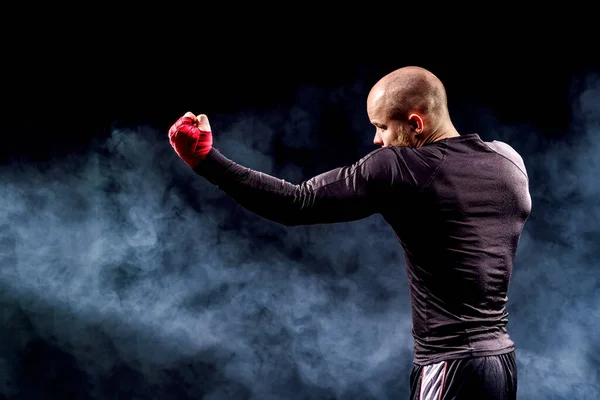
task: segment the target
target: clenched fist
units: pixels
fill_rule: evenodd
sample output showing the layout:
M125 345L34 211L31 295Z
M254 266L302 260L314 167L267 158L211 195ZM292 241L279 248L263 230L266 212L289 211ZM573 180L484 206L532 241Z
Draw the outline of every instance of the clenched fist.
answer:
M207 116L203 114L197 116L190 112L188 112L176 121L169 130L169 141L171 145L180 158L188 164L191 168L195 168L198 164L209 152L212 149L213 141L211 129Z

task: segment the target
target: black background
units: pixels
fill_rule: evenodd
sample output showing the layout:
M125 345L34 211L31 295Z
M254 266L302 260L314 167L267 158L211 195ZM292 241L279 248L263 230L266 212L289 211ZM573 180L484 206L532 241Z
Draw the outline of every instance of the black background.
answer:
M92 137L108 136L114 127L148 124L164 131L181 114L194 106L197 113L223 113L267 109L290 101L299 86L310 85L333 88L358 79L369 85L392 70L405 65L419 65L430 69L444 81L448 90L452 110L465 104L486 104L507 122L524 121L538 125L547 137L563 135L569 120L569 92L578 76L600 68L600 62L593 48L592 26L583 22L569 27L566 14L550 19L550 15L533 20L523 15L494 19L463 15L464 19L443 22L440 16L421 24L380 20L379 10L361 9L347 15L296 6L286 10L275 10L272 15L261 9L241 9L231 6L236 12L162 9L101 9L99 13L59 8L9 15L5 29L2 95L5 120L1 149L3 158L21 154L41 159L81 149ZM477 129L464 117L461 128L472 131Z

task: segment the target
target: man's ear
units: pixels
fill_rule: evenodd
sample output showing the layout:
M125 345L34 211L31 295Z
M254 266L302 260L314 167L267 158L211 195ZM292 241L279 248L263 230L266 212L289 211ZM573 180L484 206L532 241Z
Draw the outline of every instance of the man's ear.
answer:
M415 113L413 113L409 115L408 119L409 123L417 134L421 134L423 132L424 128L424 124L423 120L421 116Z

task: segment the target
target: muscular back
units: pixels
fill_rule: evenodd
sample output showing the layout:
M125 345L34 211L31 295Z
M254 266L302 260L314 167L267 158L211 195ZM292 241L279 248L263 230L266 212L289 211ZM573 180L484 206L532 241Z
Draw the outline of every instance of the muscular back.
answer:
M419 148L394 148L402 172L396 175L404 177L400 186L406 186L407 176L411 190L401 189L382 214L394 229L405 251L407 271L410 285L415 343L415 362L421 364L444 359L481 355L500 354L514 349L506 331L507 317L506 302L513 261L521 232L531 209L527 175L522 159L510 146L500 142L483 142L478 135L466 135L438 142Z

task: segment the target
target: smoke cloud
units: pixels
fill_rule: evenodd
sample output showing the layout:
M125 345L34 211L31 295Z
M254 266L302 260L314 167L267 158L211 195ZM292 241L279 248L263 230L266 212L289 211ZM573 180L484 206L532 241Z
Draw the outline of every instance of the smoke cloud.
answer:
M378 215L351 223L287 228L247 212L195 174L172 151L164 133L144 126L129 130L114 130L108 140L95 143L91 152L36 165L13 164L0 169L0 319L0 394L8 399L107 399L130 398L185 399L406 399L412 358L410 309L402 251L392 231ZM600 317L600 185L597 178L600 131L600 79L592 75L574 83L573 122L567 139L549 142L532 126L508 126L494 118L493 110L478 110L482 139L506 141L522 154L530 176L533 210L522 236L509 295L509 330L517 346L520 399L584 399L600 397L600 341L597 334ZM299 91L295 103L261 115L209 116L215 133L215 147L237 162L296 183L344 162L352 162L374 146L364 109L367 88L359 84L329 91L314 87ZM317 161L307 166L308 153Z

